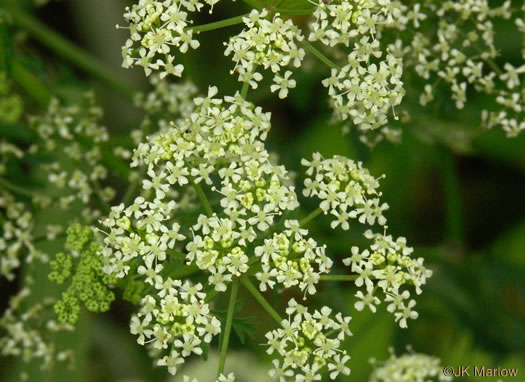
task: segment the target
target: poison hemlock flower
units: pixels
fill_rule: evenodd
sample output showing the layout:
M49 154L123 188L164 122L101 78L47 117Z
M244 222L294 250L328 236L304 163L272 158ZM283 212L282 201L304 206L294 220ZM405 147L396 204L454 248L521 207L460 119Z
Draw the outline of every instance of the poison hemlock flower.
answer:
M113 199L115 192L111 187L102 187L101 183L107 179L109 171L103 163L103 145L110 139L106 128L101 125L102 109L96 105L93 93L86 93L80 105L70 106L61 105L57 99L51 99L46 115L30 117L30 124L39 135L40 141L32 146L28 151L33 155L56 155L56 150L61 150L69 161L75 165L71 168L64 165L64 161L56 161L42 165L42 169L48 174L48 180L56 189L55 196L50 201L41 199L42 207L57 206L62 209L68 209L76 200L83 204L82 217L86 223L90 223L101 216L101 209L91 207L89 202L101 201L105 203Z
M388 303L387 310L394 315L401 328L407 328L407 320L418 318L418 313L413 309L416 304L415 299L410 299L411 295L407 288L414 288L418 295L422 293L422 287L431 276L432 272L424 267L422 258L415 259L411 257L413 249L407 246L405 237L394 240L390 235L373 233L369 229L365 233L366 238L374 241L371 246L363 251L354 246L351 250L352 256L343 260L343 264L350 267L352 272L357 273L358 277L355 281L355 285L361 289L356 294L358 300L355 304L356 310L360 311L368 307L373 313L381 302L377 295L378 290L382 291L384 302Z
M297 285L306 294L316 294L315 284L319 282L320 273L328 273L332 265L332 261L325 253L325 246L319 246L315 240L307 237L308 230L301 228L298 220L285 220L285 230L280 233L274 233L273 237L264 240L264 244L255 248L254 254L261 259L262 270L255 275L260 282L260 288L263 292L268 288L272 289L276 283L288 288Z
M374 359L369 360L375 369L370 376L369 382L404 382L408 381L417 382L431 382L429 381L441 382L452 381L453 377L444 375L443 370L444 369L439 358L420 353L416 353L409 347L409 352L400 356L396 356L391 348L391 357L385 361L378 361Z
M340 156L335 156L329 159L325 159L318 153L314 153L311 161L303 159L302 164L307 167L303 195L307 197L316 197L321 200L320 207L322 211L335 217L331 224L333 229L339 226L344 230L350 229L349 220L353 218L363 224L374 225L377 221L378 225L386 225L386 219L382 213L388 209L388 205L380 201L381 194L378 190L379 186L379 181L371 175L367 169L363 167L362 163Z
M138 313L132 317L130 325L131 334L137 335L137 342L142 345L146 345L155 350L158 355L157 366L166 366L170 374L175 375L180 365L184 363L184 359L193 354L199 355L203 354L203 346L210 343L213 337L220 333L221 329L219 320L210 314L209 306L204 301L206 294L202 292L202 284L193 285L188 282L183 283L179 280L165 279L159 278L155 285L156 294L145 296L140 303L141 307Z
M328 371L330 379L335 379L339 374L350 375L350 369L345 365L350 358L341 347L342 343L346 337L352 335L348 328L349 317L343 317L340 312L333 316L330 308L324 307L319 311L310 314L307 308L297 303L293 299L288 302L287 312L289 319L283 320L282 327L269 332L266 335L269 355L278 355L283 360L273 359L273 367L269 372L270 377L281 382L293 378L297 381L311 381L320 380L322 372Z
M134 4L131 8L127 8L124 17L129 24L130 37L122 48L123 67L142 66L147 77L154 71L158 72L161 79L167 76L181 76L184 69L183 65L176 62L172 50L174 46L181 53L185 53L190 49L197 49L200 44L194 37L190 27L192 22L189 18L193 12L200 12L205 3L211 6L210 14L217 0L187 1L169 0L165 1L149 0L140 0L138 4Z
M54 367L56 363L68 363L71 367L75 358L72 350L59 348L53 341L54 333L74 330L71 325L59 323L55 321L51 307L56 301L52 298L46 298L36 303L32 304L28 301L31 295L31 290L34 281L30 278L24 279L25 287L10 299L8 307L0 318L0 355L5 356L12 356L19 357L27 364L35 360L40 362L42 369L48 370Z
M263 11L253 10L243 20L248 29L244 29L241 33L231 38L226 45L225 56L232 56L235 66L231 73L238 73L239 81L248 83L253 89L257 88L258 84L264 77L257 70L268 69L274 74L274 83L271 87L272 92L280 89L279 98L286 98L289 89L295 87L295 80L289 79L293 72L289 71L282 73L284 68L289 66L300 67L305 55L305 51L296 44L304 39L299 29L293 24L292 20L283 20L278 13L270 17L266 8Z

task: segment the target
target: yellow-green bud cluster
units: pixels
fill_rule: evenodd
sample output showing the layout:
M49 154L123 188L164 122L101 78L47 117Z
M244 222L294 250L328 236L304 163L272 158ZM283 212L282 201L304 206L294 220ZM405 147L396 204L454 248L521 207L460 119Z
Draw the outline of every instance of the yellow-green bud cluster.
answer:
M67 230L68 235L67 242L68 247L72 249L79 260L73 275L72 274L73 257L62 253L58 254L56 258L51 264L53 270L48 277L59 284L63 284L71 275L73 279L67 289L62 295L62 299L56 303L54 308L61 322L74 325L78 320L82 303L91 312L104 312L109 310L111 302L115 299L115 295L108 287L115 283L114 279L102 271L103 263L103 258L99 244L95 241L93 233L90 228L76 224Z

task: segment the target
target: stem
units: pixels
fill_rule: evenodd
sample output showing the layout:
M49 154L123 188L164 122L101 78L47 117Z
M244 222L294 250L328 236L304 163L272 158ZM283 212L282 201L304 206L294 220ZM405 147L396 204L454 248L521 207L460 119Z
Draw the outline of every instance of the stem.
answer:
M300 9L286 8L279 8L275 11L282 15L297 16L301 16L310 15L314 13L315 8Z
M249 80L248 82L244 82L242 87L241 90L241 96L245 101L246 99L247 93L249 89ZM251 74L252 75L254 74L257 68L257 65L254 65L252 69Z
M359 276L360 275L321 275L320 277L320 281L333 281L352 282L356 280Z
M12 4L7 3L5 5L13 21L28 32L37 40L51 49L55 51L58 55L67 60L81 69L99 79L109 87L130 100L133 98L133 90L126 84L117 79L113 73L107 70L105 66L95 57L76 46L41 22L36 18L20 9Z
M200 184L195 183L194 179L191 177L189 177L190 182L193 186L195 189L202 204L204 209L209 216L213 216L213 210L208 199L205 194Z
M241 0L245 3L259 10L263 9L265 7L261 4L256 0Z
M306 48L309 51L321 61L325 64L331 68L335 69L340 70L339 66L337 65L328 58L307 41L302 39L301 43L305 49Z
M249 279L249 278L243 275L240 279L242 283L259 303L268 313L268 314L280 324L281 324L283 320L280 316L266 300L264 297Z
M464 227L460 185L453 155L453 154L447 151L442 154L441 167L440 165L442 176L442 185L445 196L446 209L447 237L450 242L456 244L460 245L463 243L464 235Z
M99 203L100 207L105 214L109 216L111 209L111 207L107 201L105 200L103 192L101 187L98 181L94 181L92 184L94 191L96 197L100 200Z
M11 67L11 74L15 82L19 85L39 104L44 107L48 107L47 106L52 97L51 93L47 89L39 80L37 77L18 62L14 60Z
M6 180L7 179L0 178L0 186L1 186L13 192L14 193L27 197L34 197L35 195L34 193L12 183Z
M239 24L243 23L243 18L249 15L245 14L238 16L219 21L206 24L192 27L188 27L187 29L197 33L209 31L218 29Z
M233 318L238 289L238 280L237 278L232 281L232 286L226 321L224 334L222 340L220 354L219 365L218 369L217 378L223 373L225 365L226 355L227 353Z
M319 207L317 209L313 211L306 217L299 221L299 225L301 226L305 226L307 224L324 211Z
M245 101L246 99L247 93L249 89L249 82L244 82L241 91L241 96Z

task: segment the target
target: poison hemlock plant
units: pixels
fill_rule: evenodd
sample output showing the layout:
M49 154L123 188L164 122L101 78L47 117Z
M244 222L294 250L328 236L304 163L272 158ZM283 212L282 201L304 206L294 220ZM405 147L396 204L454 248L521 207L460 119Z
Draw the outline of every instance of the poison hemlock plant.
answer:
M298 2L286 9L281 1L244 1L253 8L249 13L196 27L192 20L206 8L210 13L223 2L216 0L140 0L124 11L129 37L122 49L123 68L141 66L153 85L151 93L134 95L135 103L146 115L131 135L132 145L114 145L107 129L101 125L102 111L89 91L79 104L71 106L49 96L46 113L30 118L29 130L37 136L25 151L7 139L0 141L0 174L1 274L12 281L18 267L35 259L50 263L49 279L63 287L62 293L21 313L21 301L30 294L27 285L14 297L0 322L2 355L22 355L24 360L41 359L46 367L71 358L70 351L54 349L44 332L73 329L84 309L103 314L118 296L135 306L129 329L139 345L146 346L155 363L175 376L189 357L208 355L209 347L218 344L220 354L216 381L234 381L234 375L224 371L232 328L243 339L250 327L238 315L239 287L250 293L276 324L265 334L267 353L273 358L268 375L277 381L316 381L350 375L345 341L351 336L351 317L327 306L311 307L322 282L349 282L355 284L356 314L366 308L375 313L381 302L402 329L418 316L415 299L432 274L403 237L395 238L387 232L387 209L380 188L381 176L372 174L361 162L339 155L326 158L316 152L298 161L304 168L302 185L266 145L272 122L271 113L248 100L248 92L258 90L264 78L272 79L268 90L283 100L296 90L302 65L312 57L327 69L321 84L326 88L334 120L342 122L343 130L357 129L363 142L372 147L383 139L398 141L410 116L402 101L415 89L420 105L429 105L437 88L446 89L458 109L464 108L469 91L486 94L494 99L494 109L480 113L485 127L500 126L510 138L523 131L523 67L497 66L492 19L512 20L522 34L524 22L508 0L496 8L481 0L407 2L384 0ZM199 48L199 33L242 23L242 31L224 42L224 54L233 60L231 73L242 85L235 94L224 95L211 83L203 96L189 80L172 84L171 79L186 76L180 55ZM375 369L370 381L446 379L438 377L439 359L412 353L391 359ZM319 215L327 221L329 229L339 235L362 226L367 249L348 244L348 257L341 261L348 273L334 275L334 252L309 226ZM8 162L40 156L52 158L38 168L46 186L29 190L9 181ZM1 83L0 120L12 123L19 120L23 102ZM43 235L35 234L34 215L51 208L77 213L63 224L48 224ZM300 297L288 299L285 317L262 293L290 289ZM40 310L53 306L56 317L40 332L30 327ZM66 238L65 251L51 257L39 249L38 243ZM215 299L225 293L229 303L224 315L215 309ZM126 184L127 190L120 194L114 186L116 179ZM8 6L15 20L21 20L16 6ZM401 369L405 374L398 380L388 376ZM112 82L91 65L89 70Z

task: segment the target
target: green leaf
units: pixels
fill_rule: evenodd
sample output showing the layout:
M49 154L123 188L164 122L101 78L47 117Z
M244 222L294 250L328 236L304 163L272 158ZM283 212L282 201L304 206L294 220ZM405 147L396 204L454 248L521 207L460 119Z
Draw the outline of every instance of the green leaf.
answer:
M0 14L0 72L4 72L9 73L10 71L10 67L12 56L12 46L10 38L8 32L7 22L4 15Z

